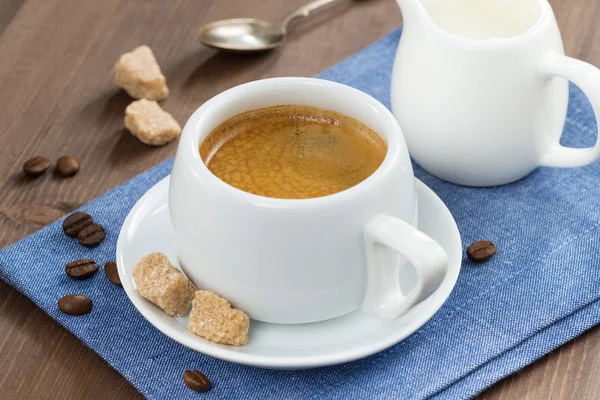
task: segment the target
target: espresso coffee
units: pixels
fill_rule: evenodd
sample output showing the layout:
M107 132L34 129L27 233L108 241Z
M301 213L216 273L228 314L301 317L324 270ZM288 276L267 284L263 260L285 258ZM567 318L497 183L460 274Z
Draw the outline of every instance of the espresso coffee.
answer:
M337 193L356 185L371 175L382 163L387 152L387 146L380 136L361 122L336 112L307 106L283 105L250 111L236 116L224 122L208 135L200 147L201 158L211 172L226 183L250 193L273 198L298 199L319 197Z

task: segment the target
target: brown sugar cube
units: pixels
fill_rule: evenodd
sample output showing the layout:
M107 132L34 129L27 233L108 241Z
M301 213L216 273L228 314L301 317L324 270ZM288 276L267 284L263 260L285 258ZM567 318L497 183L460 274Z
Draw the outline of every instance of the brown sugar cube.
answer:
M210 291L204 291L196 291L188 323L188 329L192 332L206 339L219 343L238 346L248 343L249 317L242 311L237 309L233 309L227 300Z
M138 262L134 267L133 272L133 276L137 289L141 296L153 303L165 311L165 313L171 316L180 315L184 314L189 308L194 297L194 293L195 289L185 276L171 264L168 258L162 253L156 252L143 257Z
M164 75L163 75L152 51L148 46L143 45L136 48L131 52L123 54L115 66L115 80L116 84L127 92L132 97L137 99L162 100L168 96L169 92Z
M157 102L143 99L132 102L126 109L124 123L127 129L142 142L149 145L160 146L165 144L179 137L181 133L181 128L177 121L167 112L163 110Z

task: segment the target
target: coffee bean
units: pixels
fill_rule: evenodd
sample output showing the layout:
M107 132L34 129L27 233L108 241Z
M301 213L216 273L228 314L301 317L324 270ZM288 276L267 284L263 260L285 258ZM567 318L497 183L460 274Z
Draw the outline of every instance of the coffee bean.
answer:
M201 372L197 370L186 370L184 373L184 381L187 386L191 389L198 392L205 392L211 389L212 385L209 379Z
M105 239L106 233L104 227L98 224L94 223L85 227L81 230L77 236L78 242L84 246L89 247L94 247L101 243Z
M497 250L495 245L489 241L479 241L470 245L467 249L467 254L470 259L475 262L483 262L489 259L495 255Z
M85 212L75 212L67 217L63 222L62 227L65 234L71 237L76 237L83 228L94 223L91 215Z
M65 177L69 177L75 175L79 171L80 167L79 161L75 158L71 156L61 156L57 161L55 171L61 176Z
M80 315L89 313L92 309L92 302L90 298L84 295L76 294L72 294L62 297L58 302L58 306L61 311L67 314L74 315Z
M23 170L25 174L31 177L37 177L41 175L46 171L49 166L49 160L45 158L40 156L36 156L26 161L23 165Z
M94 261L90 259L80 259L66 264L65 269L66 274L71 278L77 280L85 279L91 277L97 272L99 268L98 264Z
M116 263L112 261L105 263L104 268L105 274L112 283L120 287L122 287L122 285L118 272Z

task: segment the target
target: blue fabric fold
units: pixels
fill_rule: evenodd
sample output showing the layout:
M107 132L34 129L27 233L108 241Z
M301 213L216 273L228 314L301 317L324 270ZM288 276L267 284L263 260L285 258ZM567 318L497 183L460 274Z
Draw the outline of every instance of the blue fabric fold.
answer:
M600 322L600 238L599 233L600 163L577 169L540 168L524 180L503 187L479 189L456 186L439 180L415 166L416 176L434 190L447 205L457 221L465 245L483 238L495 242L500 250L487 264L475 265L465 258L457 285L446 304L426 325L401 343L368 358L338 366L302 371L271 371L224 362L187 349L162 334L145 321L129 301L124 292L99 274L84 285L69 279L64 273L65 262L88 256L102 263L114 259L117 235L129 210L146 191L170 172L173 161L169 160L122 185L83 207L107 228L106 242L94 249L85 249L63 234L59 221L0 252L0 278L30 298L42 309L99 354L149 399L192 399L198 396L182 383L184 369L200 369L212 378L215 387L202 398L329 398L333 399L372 398L416 399L429 397L446 398L468 398L568 341ZM389 81L394 57L400 34L398 30L371 46L323 73L319 77L347 84L369 93L389 107ZM596 122L589 103L580 90L572 84L568 116L562 143L577 148L592 145L596 138ZM95 299L92 314L73 318L57 310L57 299L68 293L83 293Z

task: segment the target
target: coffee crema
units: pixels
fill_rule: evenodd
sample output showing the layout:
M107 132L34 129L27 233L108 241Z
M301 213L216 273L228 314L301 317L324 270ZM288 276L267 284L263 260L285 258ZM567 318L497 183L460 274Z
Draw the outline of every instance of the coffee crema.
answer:
M296 199L321 197L340 192L358 184L371 175L382 163L387 152L387 146L380 136L361 122L336 112L307 106L282 105L245 112L222 123L206 137L200 147L201 158L211 172L223 181L246 192L273 198Z

